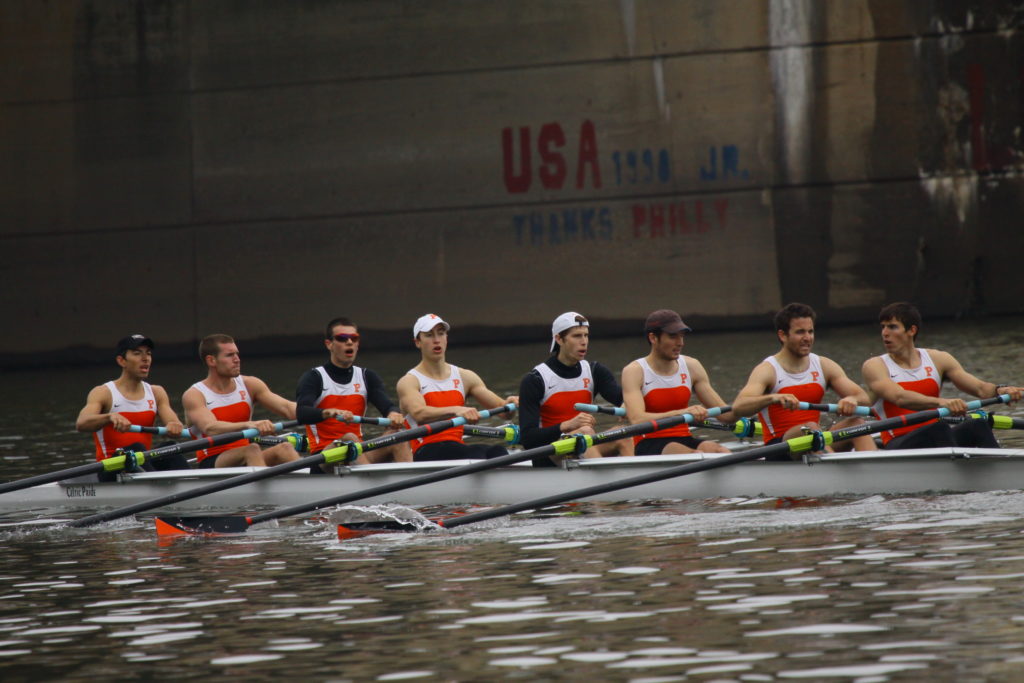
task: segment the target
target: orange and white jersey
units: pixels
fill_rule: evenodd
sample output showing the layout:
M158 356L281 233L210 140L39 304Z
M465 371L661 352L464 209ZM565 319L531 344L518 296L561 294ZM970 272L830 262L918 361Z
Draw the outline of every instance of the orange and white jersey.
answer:
M885 365L890 379L905 389L933 397L939 397L942 381L942 377L926 349L917 349L921 363L915 368L904 368L896 364L887 353L879 356ZM915 411L908 409L904 409L880 398L873 405L874 413L881 419L907 414ZM896 437L937 421L936 420L880 432L883 444L887 443Z
M227 394L221 394L213 391L202 382L195 383L191 387L198 390L203 396L206 406L219 421L232 422L246 422L252 420L253 402L242 376L234 377L235 388ZM209 457L213 457L225 451L247 445L249 442L245 439L240 439L227 444L197 451L197 457L200 462Z
M419 390L424 399L426 405L433 407L453 407L465 405L465 389L459 368L451 364L449 377L442 379L429 378L414 369L409 370L407 374L414 376L419 384ZM462 427L456 427L412 441L413 453L425 444L446 441L462 442L464 431ZM419 425L411 415L405 415L405 423L408 428L413 428Z
M644 399L645 411L651 413L662 413L686 408L689 404L692 393L692 382L684 356L680 356L678 363L678 371L670 375L661 375L654 372L644 357L636 360L643 371L643 383L641 388ZM636 444L644 439L657 438L686 437L691 435L689 425L685 423L633 438Z
M111 404L110 413L119 413L134 425L154 426L156 416L156 402L152 387L148 382L142 382L143 397L136 400L129 400L121 394L112 380L103 384L111 393ZM128 432L117 432L109 423L93 434L97 461L111 457L118 448L123 448L135 443L141 443L147 451L152 447L152 434Z
M322 390L313 407L323 409L332 408L351 411L355 416L364 416L368 394L363 369L356 366L351 367L353 371L351 382L347 384L341 384L334 381L322 366L317 366L316 371L321 375ZM337 439L348 433L354 434L360 441L362 437L359 423L346 423L330 418L318 424L307 425L306 429L310 453L319 453Z
M808 357L808 367L801 372L790 373L783 369L773 355L764 360L773 367L776 379L770 393L786 393L795 395L802 402L819 403L824 396L827 386L820 358L817 354L811 353ZM770 405L758 412L763 426L763 436L765 442L782 437L789 428L807 422L818 422L819 412L813 411L789 410L779 405Z
M544 385L544 391L540 405L540 427L548 427L571 419L581 412L574 408L574 403L592 403L594 395L594 384L592 368L588 361L580 360L581 373L579 377L567 379L559 376L545 363L538 364L534 369L539 373Z

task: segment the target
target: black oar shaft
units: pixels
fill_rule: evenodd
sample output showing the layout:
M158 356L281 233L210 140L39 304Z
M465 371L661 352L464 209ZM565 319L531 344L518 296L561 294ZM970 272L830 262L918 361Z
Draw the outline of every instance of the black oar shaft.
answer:
M529 460L535 457L573 454L574 439L564 439L540 447L429 473L330 498L252 516L249 520L252 524L361 500L482 471ZM591 436L592 443L596 444L667 428L687 421L692 416L683 415L613 429ZM721 409L725 413L732 408L727 406Z
M741 452L677 466L655 472L575 490L444 520L440 525L448 529L487 520L527 510L532 510L569 501L717 468L764 457L778 453L810 451L813 438L811 434L786 441ZM829 443L844 440L893 428L925 422L949 414L947 409L935 409L892 418L824 433ZM979 406L1000 401L1000 396L976 402Z

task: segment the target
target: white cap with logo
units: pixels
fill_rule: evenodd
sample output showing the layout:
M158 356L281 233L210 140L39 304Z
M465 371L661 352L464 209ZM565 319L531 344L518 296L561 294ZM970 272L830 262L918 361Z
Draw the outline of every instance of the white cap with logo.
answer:
M450 330L450 325L438 316L434 314L426 314L417 319L413 328L413 338L416 339L421 332L428 332L435 328L439 324L444 326L445 331Z
M560 315L552 322L552 341L550 351L554 352L557 344L556 339L559 334L575 327L580 326L589 327L589 323L585 317L575 312L570 311Z

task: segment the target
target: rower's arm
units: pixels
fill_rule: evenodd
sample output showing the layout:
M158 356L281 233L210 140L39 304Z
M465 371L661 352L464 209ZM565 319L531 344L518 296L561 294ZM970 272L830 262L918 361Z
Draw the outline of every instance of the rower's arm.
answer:
M831 388L841 399L851 399L859 406L870 406L871 401L866 391L862 387L847 376L844 370L833 360L822 357L821 362L825 374L827 386Z
M183 424L172 407L166 390L161 386L153 385L152 388L157 408L157 415L168 431L170 435L176 437L180 436L183 430Z
M691 377L691 382L694 394L701 403L707 408L724 407L726 403L713 387L710 381L707 371L697 359L684 356L679 357L684 362ZM727 422L733 422L736 418L734 411L719 414L716 419Z
M251 395L253 400L277 415L290 419L296 419L296 402L287 399L271 391L266 383L257 377L245 376L243 380Z
M513 403L518 405L519 399L518 395L511 395L503 399L488 388L478 374L473 371L464 368L460 368L460 372L465 383L467 394L472 396L482 406L486 409L493 409L509 403Z
M403 412L409 415L420 424L424 424L440 420L449 419L476 410L466 406L450 406L438 407L428 406L419 390L419 384L417 378L410 373L401 378L397 384L397 390L400 407Z
M191 387L183 394L182 403L187 420L203 434L209 436L245 429L258 429L257 421L231 422L218 420L211 410L205 405L205 399L203 395L198 389ZM270 424L266 421L261 422L265 425Z
M109 412L112 401L110 391L103 384L95 387L89 392L85 406L81 410L76 420L76 430L80 432L92 433L97 431L109 424L113 424L117 429L117 420L130 424L128 420L119 414Z
M773 404L779 404L794 410L800 401L792 394L781 394L767 393L775 383L775 375L772 366L766 362L762 362L752 371L747 383L741 390L732 404L734 417L749 417L766 407Z
M876 357L866 360L862 367L862 377L869 390L876 396L901 408L912 410L926 410L946 407L951 400L928 396L917 392L905 389L891 379L884 363L881 358Z

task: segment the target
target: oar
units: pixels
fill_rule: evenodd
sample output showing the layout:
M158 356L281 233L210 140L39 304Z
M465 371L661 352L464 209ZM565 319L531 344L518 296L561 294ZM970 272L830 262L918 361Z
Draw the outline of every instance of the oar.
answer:
M517 425L508 424L502 426L494 427L479 425L469 425L464 428L466 434L474 436L479 436L503 439L508 445L515 445L519 443L520 430Z
M0 494L84 475L102 472L118 472L129 467L143 464L146 459L155 459L168 455L190 452L229 443L241 439L250 439L259 436L258 429L247 429L168 445L142 452L130 452L110 457L100 461L6 483L0 485ZM293 420L273 424L276 431L297 425L298 421Z
M159 435L168 435L169 433L168 428L164 426L156 427L158 426L152 426L134 425L134 424L129 427L128 432L141 433L147 433ZM183 429L182 434L188 434L187 429Z
M760 436L764 433L761 424L749 418L739 418L735 423L727 423L710 419L692 423L696 427L702 427L732 432L741 438L749 438L755 435ZM609 414L622 417L627 415L624 408L584 403L575 403L574 409L583 412L600 413Z
M565 456L582 453L591 446L608 441L655 431L693 420L692 415L685 414L653 421L620 427L594 435L577 435L564 438L550 444L460 466L448 468L398 481L330 498L251 516L234 515L228 516L194 516L176 517L160 516L155 519L158 533L171 535L176 534L244 533L253 524L365 499L524 461L537 457L554 455ZM709 411L728 412L731 408L727 406L723 408L714 408Z
M801 402L797 405L799 410L808 410L832 413L836 413L840 410L838 404L821 404L815 403ZM872 416L873 414L869 407L861 406L857 406L854 411L853 415L864 416Z
M431 434L464 424L465 418L457 417L378 437L369 441L349 443L289 462L229 478L155 499L140 502L112 510L95 514L69 522L68 527L84 527L209 494L307 467L354 460L360 453ZM516 409L514 404L506 404L496 409L479 411L482 418Z
M532 510L605 493L757 459L778 453L801 453L822 448L835 442L894 428L921 423L948 415L949 409L941 408L907 414L844 429L813 433L778 443L696 462L670 467L663 470L540 498L520 503L436 521L437 527L449 529L527 510ZM340 525L339 531L422 531L417 525L394 521L351 523ZM996 402L1009 403L1010 395L1005 395L969 402L968 409L974 409Z

